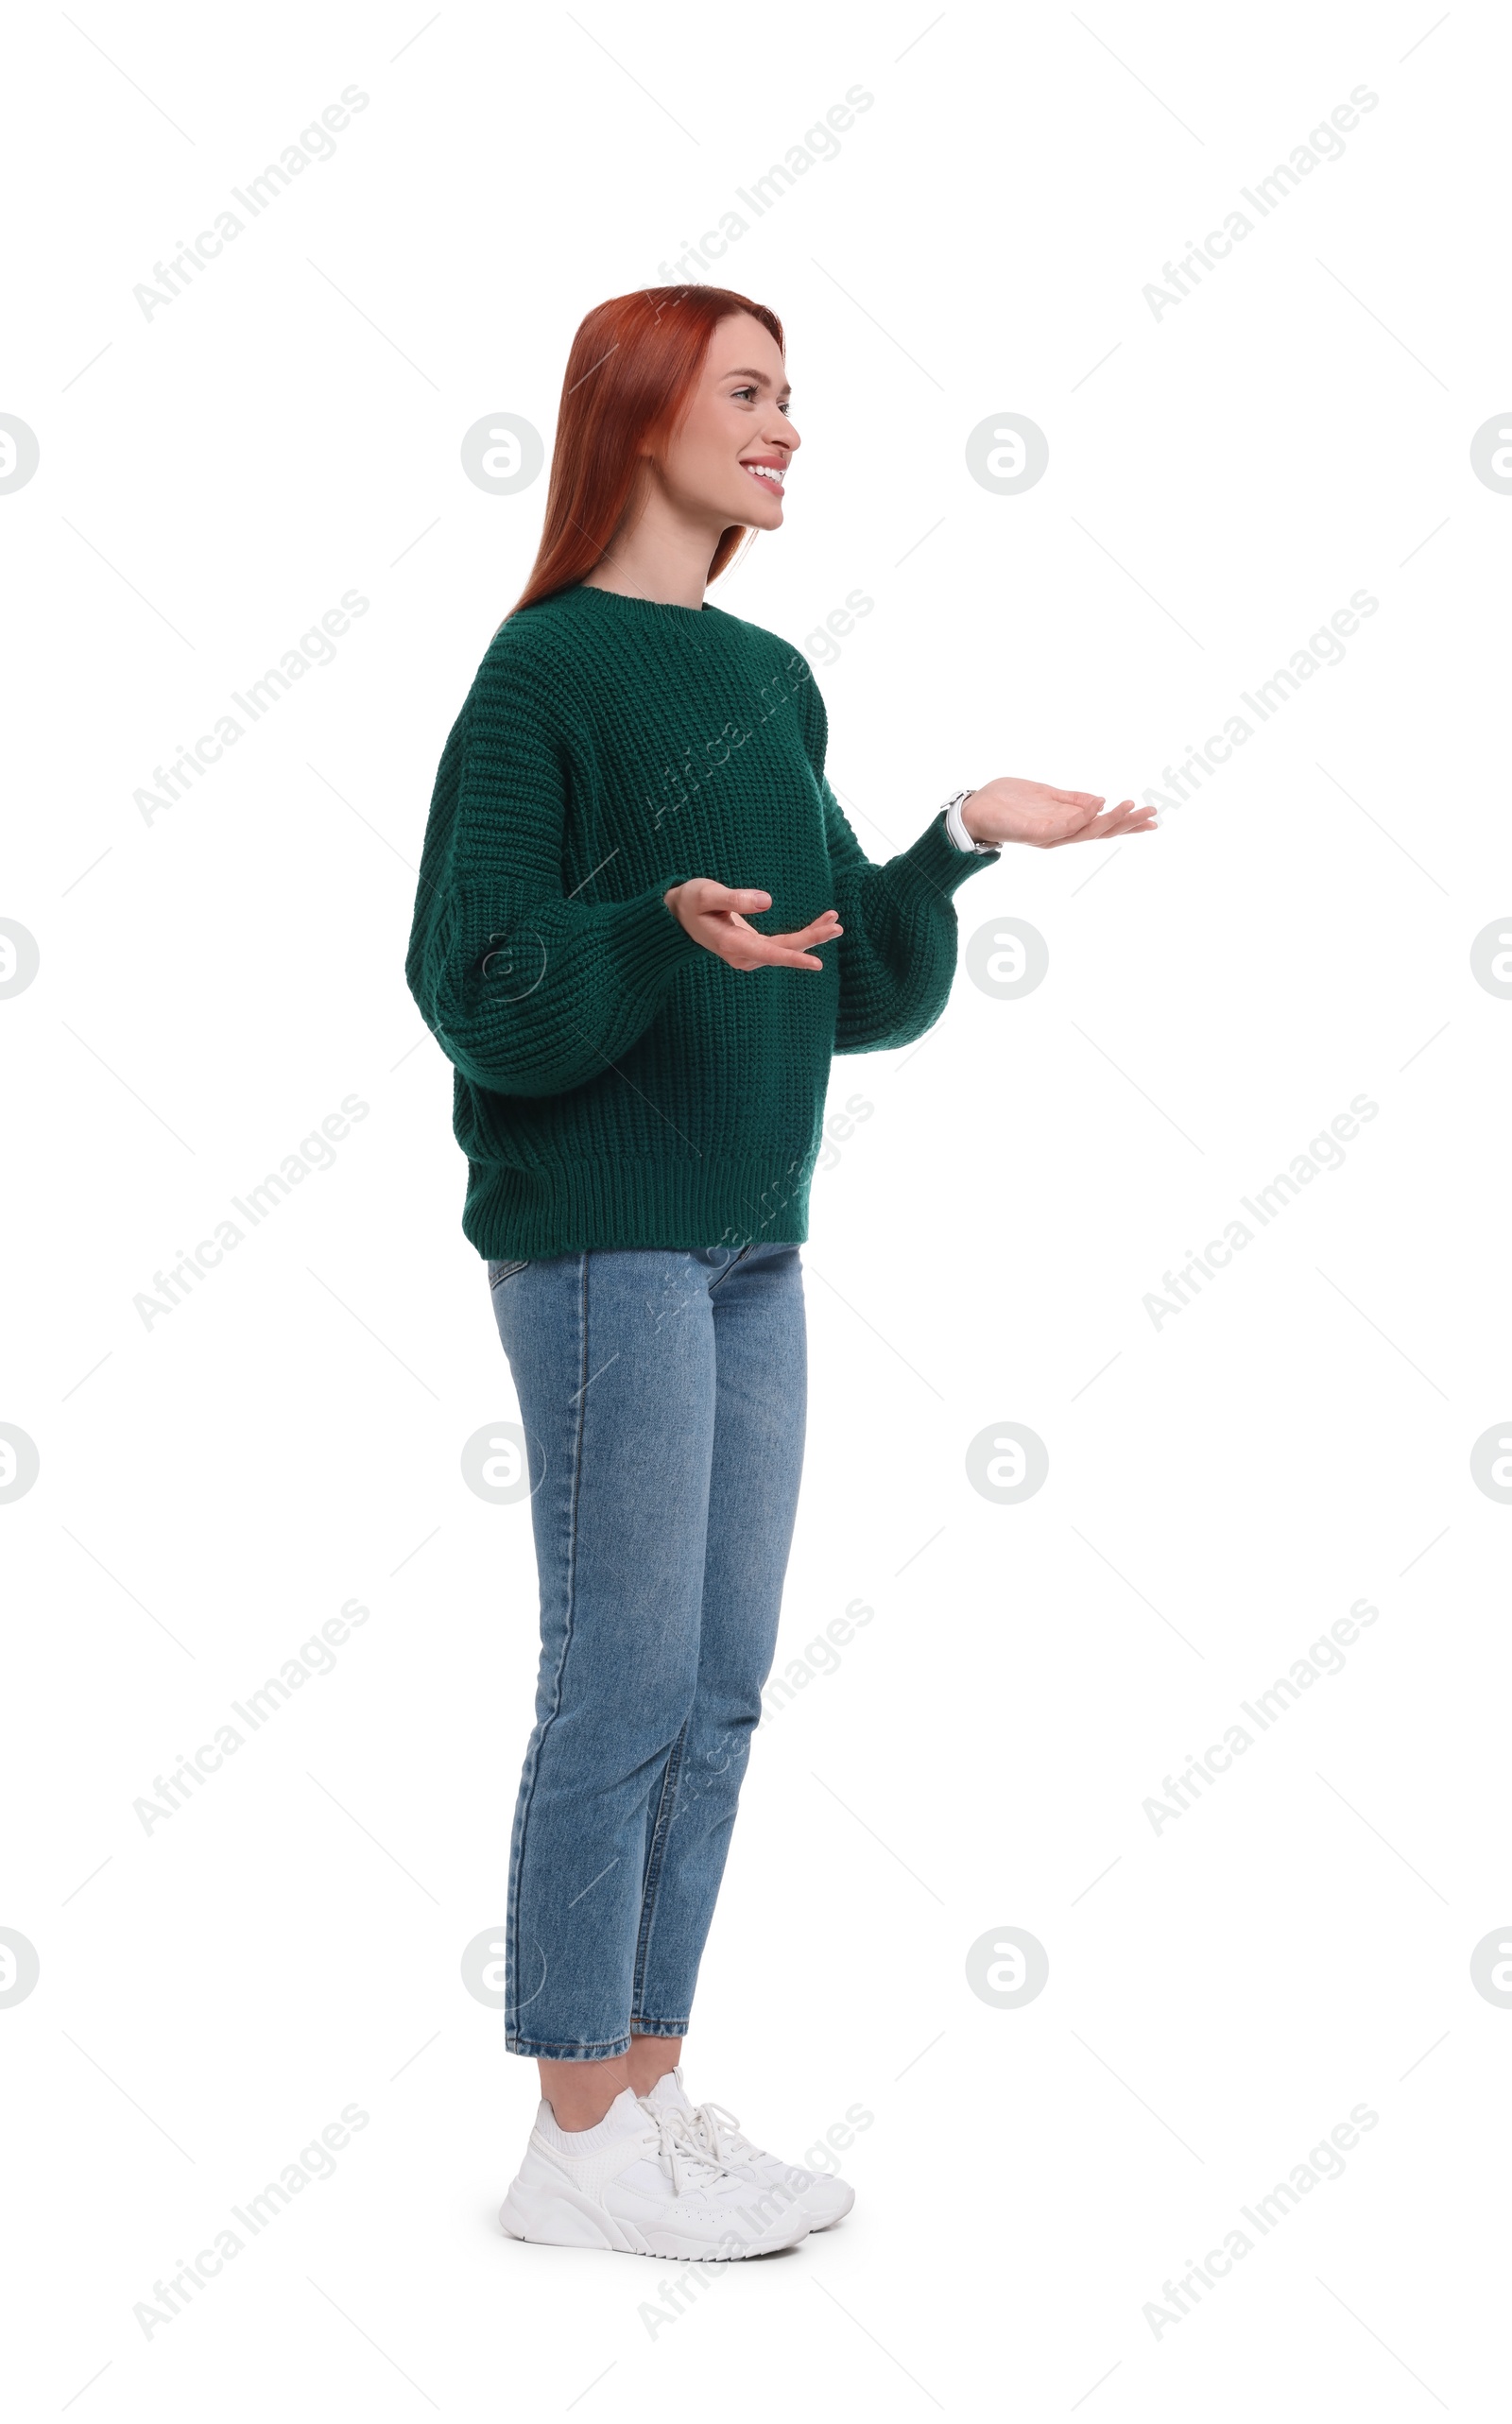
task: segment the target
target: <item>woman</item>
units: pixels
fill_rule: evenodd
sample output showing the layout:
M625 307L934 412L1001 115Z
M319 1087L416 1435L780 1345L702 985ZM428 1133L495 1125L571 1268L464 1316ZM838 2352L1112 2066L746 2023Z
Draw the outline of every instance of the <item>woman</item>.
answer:
M483 1258L525 1430L542 1628L536 1711L513 1821L507 1941L507 2046L539 2061L542 2100L500 2219L527 2241L713 2260L765 2253L838 2220L852 2192L756 2148L723 2109L687 2097L679 2060L775 1639L802 1461L806 1367L799 1259L832 1054L905 1045L937 1020L954 973L956 888L1013 840L1044 847L1148 829L1154 812L1006 777L954 796L912 846L880 867L864 855L825 778L826 713L806 660L773 635L704 600L748 531L782 527L784 478L798 450L778 318L730 291L696 285L633 292L591 311L576 333L565 375L542 540L527 587L489 647L439 761L405 972L423 1017L455 1066L455 1129L471 1165L462 1229Z

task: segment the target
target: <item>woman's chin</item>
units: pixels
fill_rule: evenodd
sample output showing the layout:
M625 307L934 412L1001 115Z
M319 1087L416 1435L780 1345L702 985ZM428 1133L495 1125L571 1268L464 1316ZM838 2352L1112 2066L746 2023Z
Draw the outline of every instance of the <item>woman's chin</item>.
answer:
M747 524L759 527L774 528L782 525L783 501L782 495L773 490L764 488L743 501L743 508L739 518Z

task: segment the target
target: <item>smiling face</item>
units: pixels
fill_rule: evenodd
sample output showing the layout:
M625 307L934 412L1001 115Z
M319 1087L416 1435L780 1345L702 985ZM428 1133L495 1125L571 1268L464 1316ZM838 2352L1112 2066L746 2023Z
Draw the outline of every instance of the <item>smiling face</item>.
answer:
M714 329L687 414L653 475L678 513L707 521L713 533L735 523L771 530L782 526L782 479L800 440L788 416L789 389L782 352L765 327L745 312L723 318Z

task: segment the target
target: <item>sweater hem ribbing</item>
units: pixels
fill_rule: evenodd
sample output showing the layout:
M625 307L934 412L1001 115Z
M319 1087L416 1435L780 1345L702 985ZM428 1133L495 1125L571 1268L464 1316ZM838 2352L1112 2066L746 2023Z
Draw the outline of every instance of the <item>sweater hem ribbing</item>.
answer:
M694 1160L624 1157L597 1161L582 1157L538 1178L507 1165L471 1162L462 1226L465 1235L485 1260L539 1260L589 1249L695 1250L756 1242L799 1244L807 1242L810 1183L818 1146L811 1144L784 1160L781 1147L761 1156Z

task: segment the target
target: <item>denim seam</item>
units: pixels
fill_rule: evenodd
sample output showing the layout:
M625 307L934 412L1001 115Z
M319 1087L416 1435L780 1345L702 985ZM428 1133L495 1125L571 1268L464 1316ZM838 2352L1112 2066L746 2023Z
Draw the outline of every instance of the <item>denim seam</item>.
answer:
M631 1998L633 2020L641 1999L665 1844L674 1812L683 1751L690 1719L685 1718L669 1754L663 1777L643 1890L641 1920L638 1935Z
M641 2018L640 2005L648 1961L650 1939L654 1925L656 1899L663 1865L665 1846L674 1816L690 1711L670 1751L663 1778L643 1889L642 1910L632 1984L632 2022ZM747 1241L709 1284L709 1297L752 1250L756 1241ZM667 2023L652 2024L642 2032L648 2034L685 2034L685 2023L675 2029Z
M711 1281L707 1293L712 1297L713 1292L745 1258L750 1252L752 1244L756 1241L749 1241L746 1246L742 1246L730 1264Z
M528 1783L523 1793L516 1835L509 1932L512 1970L517 1986L522 1977L519 1938L520 1906L529 1817L546 1736L560 1710L562 1675L572 1642L576 1604L576 1565L588 1363L588 1295L589 1253L585 1250L581 1256L580 1314L580 1367L582 1375L577 1402L577 1421L574 1440L568 1553L566 1563L566 1604L562 1648L553 1678L553 1703L531 1761Z

